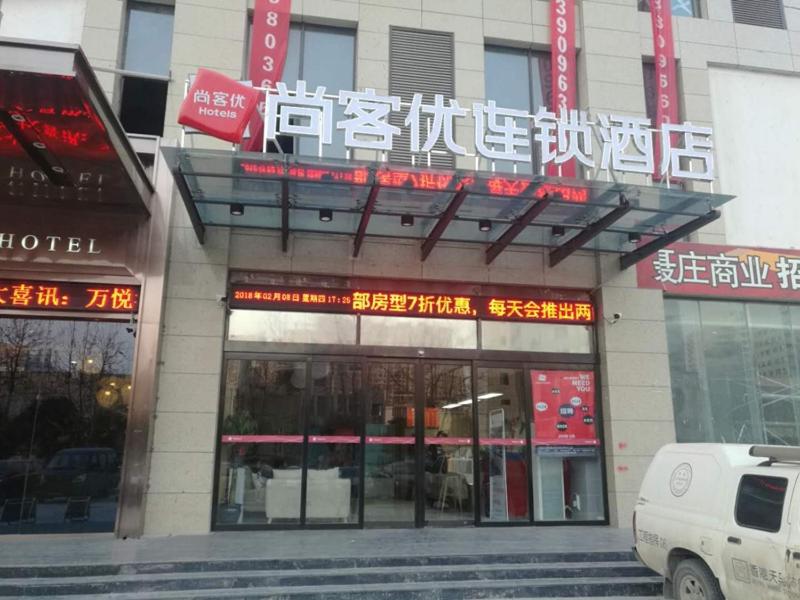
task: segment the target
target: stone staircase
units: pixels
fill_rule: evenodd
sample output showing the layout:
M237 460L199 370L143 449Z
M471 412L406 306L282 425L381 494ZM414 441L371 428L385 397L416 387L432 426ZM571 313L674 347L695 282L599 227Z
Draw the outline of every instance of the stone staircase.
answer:
M138 600L254 598L280 600L449 600L501 598L531 599L550 598L653 598L661 595L661 581L655 574L635 561L630 552L534 553L337 558L271 559L240 559L149 563L40 566L0 566L0 598L46 598Z

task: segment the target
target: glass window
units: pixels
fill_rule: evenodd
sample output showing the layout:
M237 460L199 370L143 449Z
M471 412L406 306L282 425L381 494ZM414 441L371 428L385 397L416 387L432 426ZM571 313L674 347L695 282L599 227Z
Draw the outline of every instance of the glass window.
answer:
M523 369L499 368L482 368L477 369L477 397L479 437L479 460L481 507L481 520L491 522L528 521L528 476L529 470L526 452L526 421L523 376Z
M286 61L281 79L290 90L294 90L298 80L305 80L309 90L313 91L318 86L324 86L327 94L336 94L341 90L354 90L355 32L350 29L300 24L291 24L290 29ZM319 142L315 138L279 136L278 141L284 153L317 156L319 152ZM347 157L344 142L344 130L333 128L332 144L324 146L323 156L341 158ZM344 108L334 101L333 110L333 123L344 119ZM267 150L277 153L278 147L271 142ZM247 62L249 63L250 44L248 42L248 51ZM249 30L252 35L252 22Z
M151 75L166 77L170 75L171 54L174 14L174 6L153 2L129 1L127 7L125 41L123 64L125 70ZM120 108L120 120L125 130L129 133L153 135L162 135L168 88L168 81L127 75L122 77Z
M410 346L473 349L477 349L477 325L475 321L465 320L403 317L363 316L361 320L361 344L383 346Z
M308 425L308 453L306 505L306 523L358 523L358 510L361 455L361 439L363 418L362 397L362 365L336 362L313 362L311 394L307 413Z
M364 478L364 521L366 525L387 524L400 524L413 527L415 520L415 507L416 491L415 426L414 410L416 387L414 364L398 362L370 363L368 373L368 384L365 395L366 401L365 463Z
M0 318L0 533L64 533L113 531L117 512L120 473L131 394L131 374L134 340L123 323Z
M698 0L672 0L672 14L675 16L699 17L700 15ZM650 0L638 0L638 7L639 11L646 12L650 12Z
M604 502L602 482L601 457L597 447L553 446L535 446L534 451L534 462L533 477L535 521L598 521L604 519Z
M528 51L492 46L487 46L485 50L485 99L496 101L499 107L523 110L531 114L535 114L540 106L552 107L551 57L549 52ZM514 163L499 160L495 165L497 171L514 172ZM532 173L532 166L516 163L516 173ZM527 128L528 124L520 121L520 126ZM481 168L489 168L487 164Z
M128 1L127 20L123 67L127 70L156 75L168 76L170 72L172 37L173 33L174 7L158 3L134 1Z
M481 321L481 343L483 349L494 350L563 353L593 353L593 336L591 327L576 325L568 325L537 323L524 323L493 321Z
M744 475L741 480L738 492L736 506L736 521L739 526L771 532L778 532L781 526L783 507L788 480L784 478L756 475Z
M330 344L345 344L352 345L356 343L357 319L356 315L248 310L236 309L231 311L229 322L228 340L235 341L305 343Z
M679 442L724 442L733 443L800 444L800 356L798 340L799 321L796 307L781 304L703 301L668 299L665 304L673 397L677 438Z
M302 429L303 395L307 385L306 362L242 360L228 360L226 368L222 415L220 462L216 514L216 525L264 523L290 524L300 522L303 433Z
M473 404L470 366L462 364L425 364L423 366L424 382L424 474L426 509L425 516L427 522L451 521L474 522L473 433Z

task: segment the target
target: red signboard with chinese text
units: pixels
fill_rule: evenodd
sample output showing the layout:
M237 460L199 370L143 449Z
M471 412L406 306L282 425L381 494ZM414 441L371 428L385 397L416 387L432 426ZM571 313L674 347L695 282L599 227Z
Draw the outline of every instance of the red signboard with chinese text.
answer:
M636 264L639 287L661 289L669 293L690 296L714 296L732 298L753 298L800 301L800 250L788 250L680 243L676 243Z
M32 281L22 280L0 280L0 311L15 310L75 311L101 313L131 313L138 311L139 287L113 284Z
M575 35L575 0L551 0L550 15L553 111L558 115L568 115L569 111L577 108L577 89ZM575 177L576 173L575 159L571 159L561 166L561 175L565 177ZM548 171L552 175L558 175L557 167Z
M281 288L246 285L234 285L231 292L230 307L235 308L256 308L272 310L285 310L401 316L499 320L585 324L593 323L595 318L594 306L588 301L498 296L479 296L368 290L345 290L298 288Z
M657 106L657 123L652 125L657 128L667 123L678 123L678 104L677 79L673 33L672 28L672 15L671 0L651 0L651 17L654 46L656 94ZM657 143L654 148L655 166L656 175L661 172L660 163L661 158L670 158L661 156L661 144Z
M259 92L228 77L211 70L200 68L180 108L178 119L179 124L191 127L218 138L235 143L240 142L249 119L253 114L257 105Z
M598 445L596 422L594 372L588 371L531 370L531 377L533 400L533 445Z
M255 0L253 16L253 23L248 73L253 86L263 88L274 87L277 82L281 80L288 48L291 13L291 0ZM250 137L244 145L243 149L249 151L260 151L262 146L263 130L262 112L253 114L250 120Z

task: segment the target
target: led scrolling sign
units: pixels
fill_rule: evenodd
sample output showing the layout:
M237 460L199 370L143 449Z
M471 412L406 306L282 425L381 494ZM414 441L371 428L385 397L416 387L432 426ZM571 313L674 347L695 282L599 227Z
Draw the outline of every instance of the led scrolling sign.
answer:
M0 311L12 310L17 311L37 310L106 313L131 313L138 311L139 287L111 284L30 281L26 280L0 280Z
M502 296L481 296L374 290L339 290L319 288L267 287L247 285L233 285L229 304L233 308L302 311L397 316L474 319L583 324L592 324L595 319L594 307L589 301Z

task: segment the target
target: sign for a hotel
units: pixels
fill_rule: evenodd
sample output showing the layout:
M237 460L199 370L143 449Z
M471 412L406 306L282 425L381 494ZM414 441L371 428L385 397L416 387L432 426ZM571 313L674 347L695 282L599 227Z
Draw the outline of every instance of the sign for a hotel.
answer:
M680 243L675 243L636 265L639 287L656 288L672 294L690 296L710 296L793 300L800 301L800 250L788 250Z

